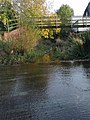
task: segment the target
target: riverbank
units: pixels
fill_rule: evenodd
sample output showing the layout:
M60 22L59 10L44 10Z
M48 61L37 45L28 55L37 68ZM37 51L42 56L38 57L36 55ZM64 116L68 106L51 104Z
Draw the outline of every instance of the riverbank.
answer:
M35 40L38 41L36 45L36 43L31 46L32 41L31 40L28 45L26 42L26 41L20 38L20 41L6 40L0 41L0 64L16 64L33 63L48 63L46 64L52 63L56 63L58 64L62 62L60 61L73 61L73 62L86 60L90 60L90 31L88 31L83 33L76 35L78 36L69 36L65 39L61 40L60 38L58 38L59 40L58 44L55 39L45 39Z
M43 60L45 61L38 61L34 62L36 61L26 62L22 61L24 62L14 62L10 63L12 62L4 63L0 63L0 66L7 66L9 65L12 66L10 65L14 66L27 65L27 64L30 65L30 64L35 65L43 64L44 65L52 65L56 64L54 65L66 64L71 65L69 64L81 63L90 62L90 59L81 59L75 60L76 59L72 60L62 60L48 61Z

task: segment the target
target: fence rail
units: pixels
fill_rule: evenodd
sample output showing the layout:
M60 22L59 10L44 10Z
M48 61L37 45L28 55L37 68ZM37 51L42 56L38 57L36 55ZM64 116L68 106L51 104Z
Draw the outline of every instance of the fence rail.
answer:
M85 27L89 28L90 26L90 17L76 16L74 16L65 20L64 19L60 19L60 17L55 16L51 16L49 17L43 17L33 18L34 22L34 25L38 27L43 29L46 28L73 28L71 29L77 28L75 29L83 28L87 28ZM31 26L33 25L32 23Z
M71 29L78 28L76 29L80 28L83 28L88 27L89 29L90 25L90 17L75 16L72 17L66 20L62 19L59 18L61 17L53 16L46 16L44 17L33 17L27 18L24 20L28 22L27 23L31 26L34 26L42 29L51 28L73 28ZM19 18L12 20L8 20L6 25L8 29L9 32L12 28L13 29L19 27L22 23L22 21L20 21L20 18Z

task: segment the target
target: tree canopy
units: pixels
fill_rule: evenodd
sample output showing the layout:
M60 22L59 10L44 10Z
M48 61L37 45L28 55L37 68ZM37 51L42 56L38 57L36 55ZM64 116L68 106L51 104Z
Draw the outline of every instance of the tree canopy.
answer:
M27 17L37 16L41 16L41 15L45 14L46 11L45 0L20 0L18 1L17 0L13 1L13 2L16 8L14 9L18 10L19 13L25 15Z
M66 4L65 6L64 4L56 11L58 12L56 12L58 16L59 16L61 20L61 24L63 25L67 25L71 24L71 21L70 21L73 15L74 15L74 11L70 6ZM60 32L61 37L65 38L66 36L67 38L67 34L70 30L70 28L62 28Z
M10 0L1 0L0 3L0 17L1 19L4 23L5 25L6 23L5 24L6 21L7 19L12 20L10 19L15 19L15 15L16 13L14 9L13 10L13 5L12 5Z
M70 6L66 4L66 5L63 4L59 9L58 11L57 9L57 15L60 16L61 19L65 19L65 20L69 18L74 15L74 11Z

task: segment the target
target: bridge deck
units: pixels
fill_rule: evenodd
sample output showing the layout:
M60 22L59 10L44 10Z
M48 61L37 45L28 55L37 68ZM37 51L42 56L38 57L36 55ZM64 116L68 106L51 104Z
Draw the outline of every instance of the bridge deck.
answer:
M55 28L83 28L88 27L89 29L90 25L73 25L75 26L67 25L60 25L56 26L52 25L51 26L49 25L47 26L40 26L38 27L42 29Z

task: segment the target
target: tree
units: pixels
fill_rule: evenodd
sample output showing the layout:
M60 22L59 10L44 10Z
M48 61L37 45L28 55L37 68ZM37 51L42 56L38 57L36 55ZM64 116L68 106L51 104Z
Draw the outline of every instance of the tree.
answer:
M17 40L21 43L18 44L18 48L21 48L25 50L25 52L26 50L29 55L31 49L31 52L34 47L35 49L35 47L38 43L39 38L40 40L40 30L38 29L36 29L35 22L35 18L37 17L44 16L46 12L45 0L13 0L13 3L14 9L18 14L18 15L20 22L19 22L22 29L23 27L24 31L25 32L21 32L20 35L20 40Z
M16 11L17 9L20 14L24 14L26 16L30 17L35 16L33 17L38 16L40 16L44 14L45 14L46 8L45 4L45 0L22 0L16 1L17 0L13 1L14 4L16 8Z
M0 3L0 15L1 19L4 23L5 25L8 18L8 20L16 19L15 18L15 14L16 14L13 8L13 5L12 5L10 0L1 0Z
M73 10L70 6L66 4L67 5L62 5L59 10L56 11L58 12L56 12L58 16L60 16L61 19L65 20L69 19L74 15L74 11Z
M74 10L68 5L66 4L65 6L64 4L60 7L60 9L56 11L58 12L56 12L59 17L60 17L62 24L62 25L66 26L64 25L72 24L70 22L71 18L74 14ZM61 36L64 37L65 37L66 33L71 29L69 28L62 28L60 34L61 32Z
M0 19L4 24L6 26L6 30L8 30L8 31L15 28L16 26L17 21L16 18L16 12L13 7L13 5L11 1L12 0L0 0Z
M32 18L36 17L40 17L45 15L47 10L46 9L45 1L47 0L14 0L13 2L14 8L18 13L19 16L21 21L21 24L25 25L26 24L30 25L33 24L34 26L35 21L33 20L36 20Z

